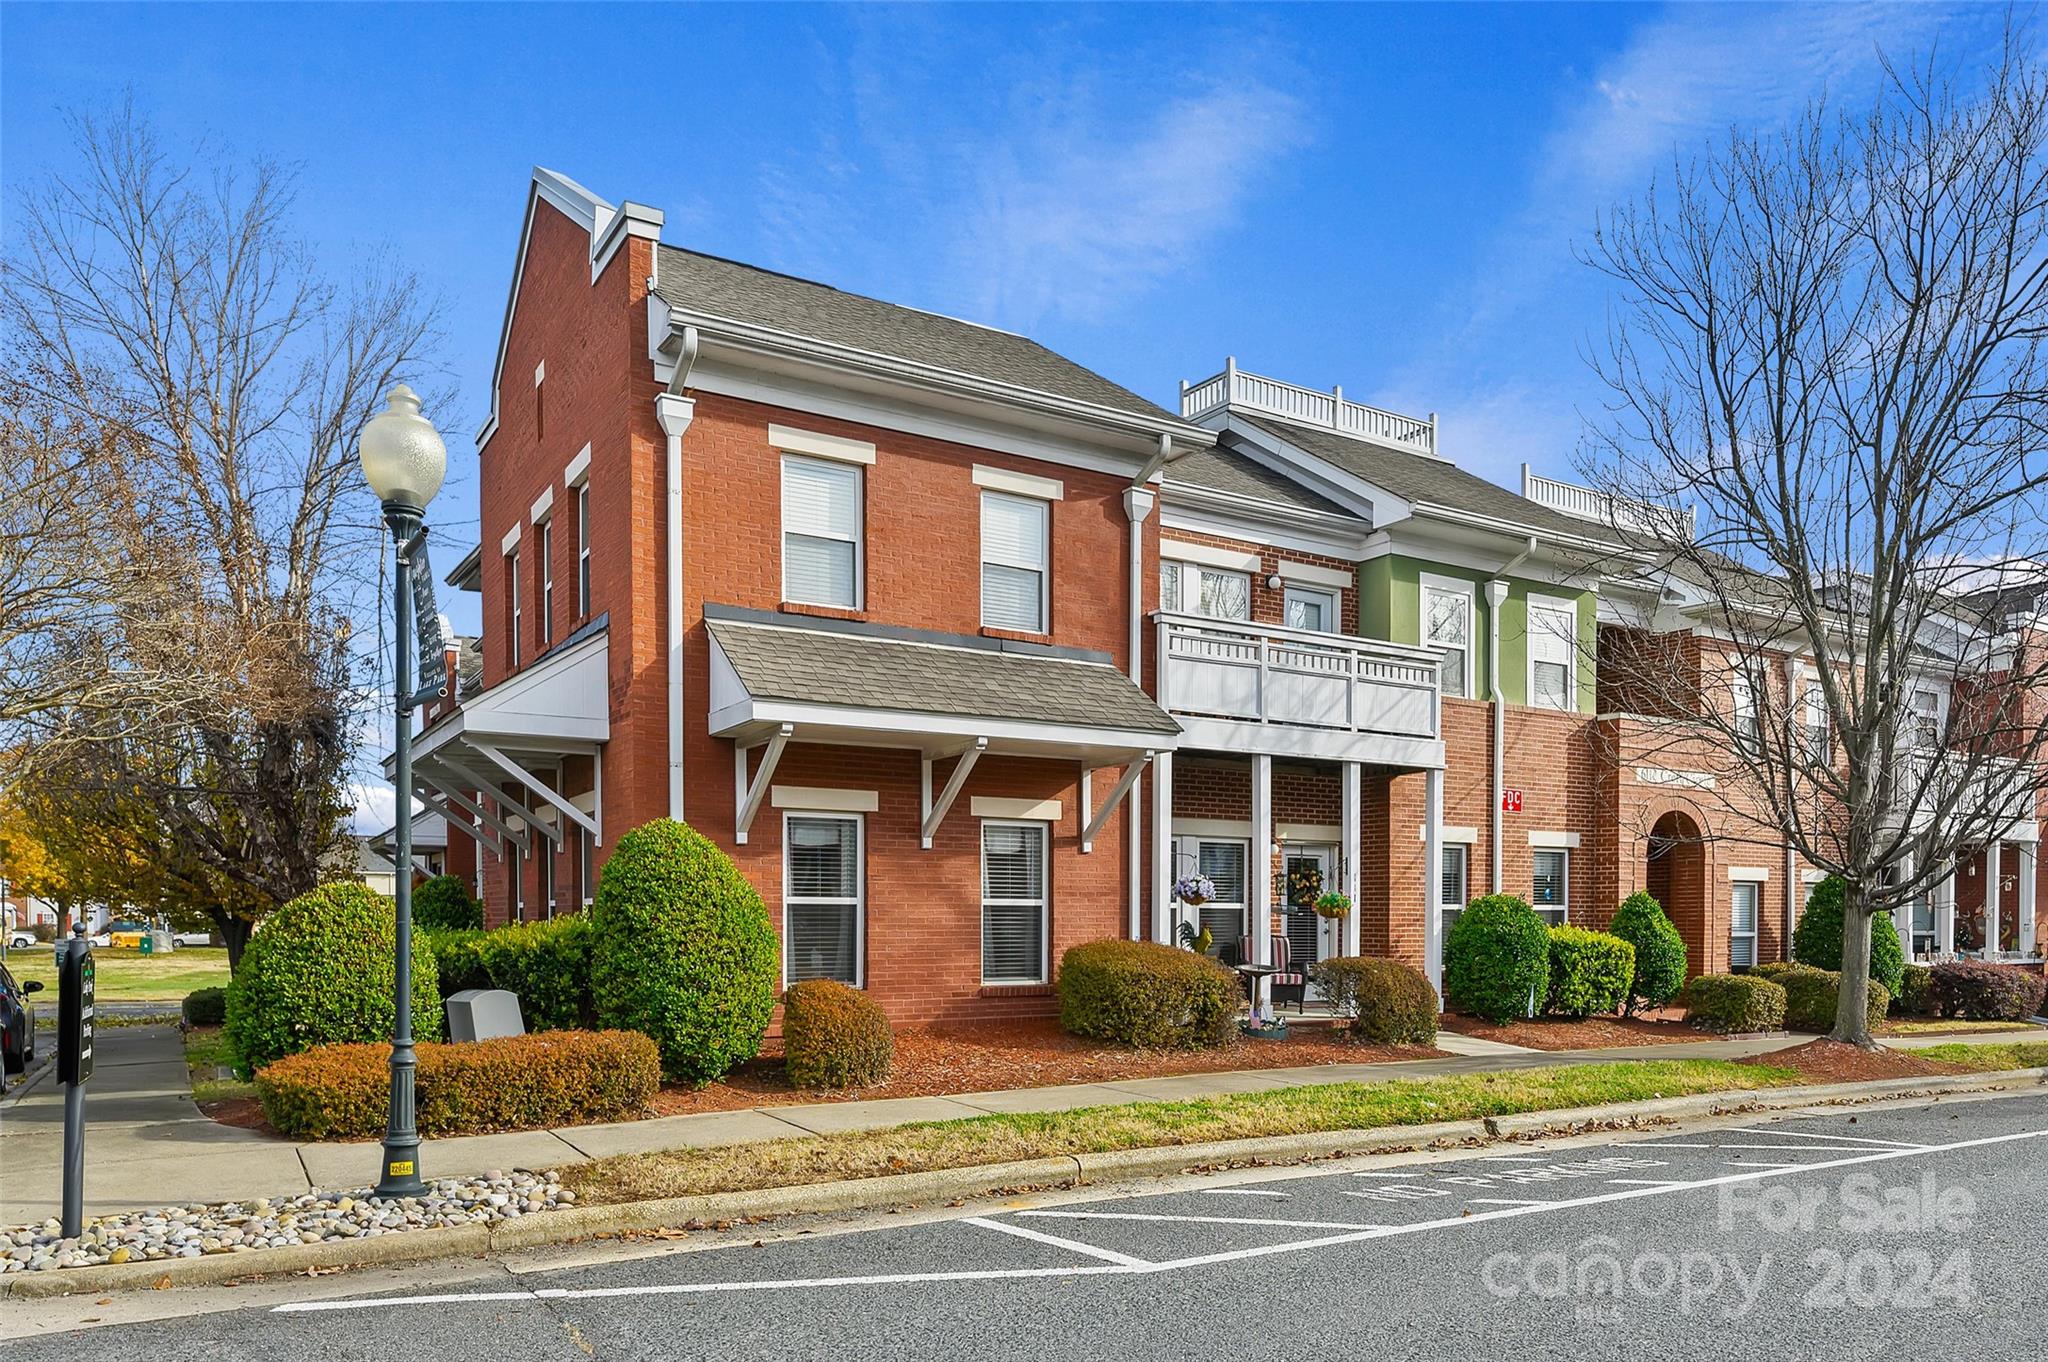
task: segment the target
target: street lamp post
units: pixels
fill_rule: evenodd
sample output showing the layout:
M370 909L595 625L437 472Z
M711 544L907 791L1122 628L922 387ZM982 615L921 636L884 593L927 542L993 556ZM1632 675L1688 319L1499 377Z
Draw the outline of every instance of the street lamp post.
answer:
M361 438L360 457L365 477L380 500L395 543L395 823L395 1011L388 1118L376 1195L387 1199L419 1195L426 1187L420 1175L414 1087L416 1062L411 1017L411 792L410 716L414 697L412 667L413 593L410 560L423 544L423 512L442 484L446 465L445 446L430 422L421 416L419 398L407 385L399 384L388 394L387 407L367 424Z

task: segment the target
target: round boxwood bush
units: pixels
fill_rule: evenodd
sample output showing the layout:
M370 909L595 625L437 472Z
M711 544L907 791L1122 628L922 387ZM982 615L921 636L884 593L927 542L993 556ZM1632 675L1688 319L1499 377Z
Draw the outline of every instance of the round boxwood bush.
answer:
M1547 924L1524 900L1513 895L1501 894L1475 898L1458 916L1444 945L1444 977L1451 1006L1495 1022L1526 1018L1548 995L1550 946Z
M780 973L778 941L758 893L724 852L683 822L659 818L620 837L605 865L591 910L591 976L593 1005L601 1027L640 1031L659 1047L664 1074L675 1080L703 1084L756 1056L773 1012Z
M1704 975L1694 978L1686 987L1683 997L1688 1023L1698 1029L1720 1033L1739 1033L1775 1031L1785 1023L1788 992L1779 984L1754 973L1740 975Z
M1841 972L1802 966L1780 973L1775 980L1787 994L1786 1025L1789 1029L1821 1033L1831 1032L1836 1024ZM1884 1021L1892 995L1879 981L1873 979L1868 982L1865 1016L1866 1027L1873 1030Z
M1832 875L1815 884L1794 930L1793 960L1819 969L1835 971L1841 970L1846 896L1844 880ZM1877 914L1870 919L1871 944L1869 974L1894 996L1902 991L1905 958L1894 923L1888 914Z
M483 907L458 876L443 874L426 879L412 890L411 906L416 930L445 931L480 930L484 927Z
M193 991L186 996L181 1005L182 1018L187 1027L216 1026L224 1024L226 1012L226 989L221 987L208 987Z
M1241 986L1232 972L1205 955L1152 942L1106 939L1076 945L1064 953L1057 976L1061 1026L1072 1034L1134 1046L1192 1048L1221 1045L1234 1038Z
M783 1035L786 1077L797 1088L830 1089L873 1086L887 1080L893 1056L893 1034L884 1012L863 992L839 981L818 979L796 983L784 995Z
M1545 1013L1577 1018L1620 1011L1626 1002L1635 967L1634 947L1618 936L1567 925L1549 927L1549 979Z
M1892 1010L1895 1015L1918 1017L1932 1015L1934 1009L1932 991L1932 971L1929 967L1909 963L1904 967L1901 992L1893 999Z
M1632 945L1634 952L1633 974L1628 990L1627 1012L1658 1007L1677 997L1684 987L1688 956L1683 939L1655 897L1641 890L1622 901L1607 931Z
M394 1027L395 922L391 902L360 883L337 883L319 887L290 901L270 915L251 939L227 990L225 1029L243 1065L252 1070L320 1044L389 1041ZM441 996L433 951L422 936L412 942L412 1014L415 1039L436 1041L442 1034Z
M1395 960L1373 957L1334 957L1315 963L1310 972L1335 1015L1348 1019L1346 1030L1353 1039L1374 1044L1399 1045L1431 1045L1436 1038L1440 1008L1437 993L1423 973Z

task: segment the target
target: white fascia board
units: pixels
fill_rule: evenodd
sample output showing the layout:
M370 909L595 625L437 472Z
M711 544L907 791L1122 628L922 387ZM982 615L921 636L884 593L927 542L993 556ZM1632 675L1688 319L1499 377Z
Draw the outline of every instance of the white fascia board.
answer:
M768 442L778 451L827 459L842 462L871 465L876 462L876 447L873 443L819 432L813 432L771 423L768 427Z
M543 523L551 516L554 498L554 489L552 483L532 502L529 513L529 519L536 525Z
M1058 480L978 464L973 466L971 475L974 485L990 490L1046 501L1064 500L1064 484Z
M1277 549L1347 559L1360 558L1372 532L1369 523L1349 514L1316 512L1243 498L1179 483L1168 483L1163 487L1162 526L1251 542Z
M1410 770L1442 769L1444 762L1443 740L1192 716L1175 715L1183 730L1178 744L1188 749L1336 761L1351 761Z
M564 486L572 489L582 486L588 479L592 456L592 445L587 442L565 468L563 478Z
M1381 527L1407 518L1412 510L1410 502L1313 454L1263 428L1226 418L1219 429L1241 437L1245 448L1257 462L1298 481L1367 518L1373 525Z
M1226 549L1216 546L1162 538L1159 547L1159 558L1198 564L1230 571L1256 573L1261 570L1261 556L1258 552Z
M1162 732L1136 731L1038 723L1033 721L787 702L749 698L713 710L708 723L713 736L725 736L750 724L788 724L828 729L850 729L902 739L902 746L916 747L926 742L989 739L991 744L1002 743L1006 752L1030 755L1036 749L1047 749L1045 756L1062 755L1062 749L1086 750L1171 751L1179 744L1177 735ZM793 740L806 741L806 735L798 730Z
M1278 564L1278 575L1285 581L1332 589L1349 589L1356 585L1355 573L1283 559Z

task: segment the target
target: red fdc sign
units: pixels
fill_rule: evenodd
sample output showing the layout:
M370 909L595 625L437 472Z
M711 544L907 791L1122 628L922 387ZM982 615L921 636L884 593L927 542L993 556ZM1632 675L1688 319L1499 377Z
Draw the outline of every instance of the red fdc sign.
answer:
M1523 809L1523 792L1518 789L1504 789L1501 798L1502 811L1509 813L1520 813Z

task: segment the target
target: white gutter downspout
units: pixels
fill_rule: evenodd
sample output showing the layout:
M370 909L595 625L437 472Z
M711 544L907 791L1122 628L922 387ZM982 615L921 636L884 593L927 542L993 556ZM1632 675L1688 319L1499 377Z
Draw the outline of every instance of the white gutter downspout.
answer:
M1129 524L1128 643L1128 670L1131 680L1142 689L1142 658L1144 613L1143 528L1158 499L1149 484L1171 456L1171 437L1161 432L1156 453L1124 494L1123 503ZM1146 940L1143 878L1144 854L1142 800L1134 793L1127 801L1128 838L1127 867L1128 907L1128 937L1132 940ZM1155 829L1154 836L1166 836L1166 828Z
M1492 788L1490 893L1501 894L1503 880L1503 824L1502 805L1504 786L1504 696L1501 688L1500 639L1500 611L1510 589L1506 577L1534 554L1537 544L1536 536L1527 537L1523 550L1500 567L1493 578L1485 584L1489 610L1489 691L1492 732L1491 784Z
M683 641L684 625L682 553L683 533L681 440L694 419L694 400L682 395L697 356L699 342L696 327L684 327L674 371L665 391L656 398L657 417L666 436L666 623L669 817L681 822L685 816L684 785L684 676Z

